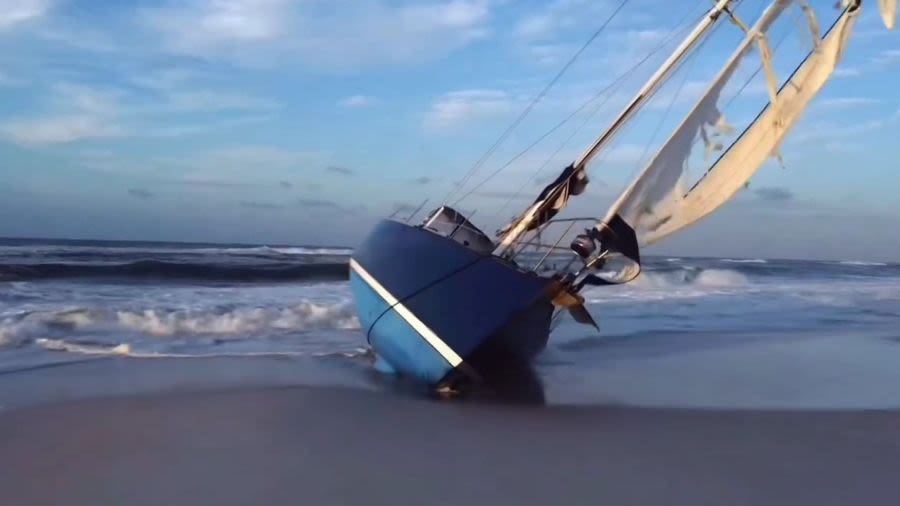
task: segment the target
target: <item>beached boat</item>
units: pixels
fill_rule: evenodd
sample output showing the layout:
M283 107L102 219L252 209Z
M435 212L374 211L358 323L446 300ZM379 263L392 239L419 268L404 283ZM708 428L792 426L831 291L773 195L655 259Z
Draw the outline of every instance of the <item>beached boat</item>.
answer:
M528 363L545 347L555 317L566 310L579 322L596 325L578 293L586 286L627 283L641 274L640 248L657 242L703 219L731 199L778 149L794 125L837 67L861 10L862 0L843 0L833 21L822 34L815 11L804 1L774 0L750 26L733 12L734 1L718 0L592 145L539 194L534 202L492 238L451 207L442 205L417 226L391 219L380 222L353 254L349 276L363 330L376 354L399 373L436 385L454 386L462 381L477 381L499 367ZM588 184L587 167L721 22L743 32L743 39L678 126L603 217L555 219L571 197L581 194ZM736 78L738 66L752 57L764 72L769 98L755 118L740 132L730 132L720 111L724 90L747 86ZM767 35L774 24L794 6L806 16L812 37L811 49L784 80L778 80ZM690 182L686 176L693 147L701 141L711 162ZM878 1L886 26L893 27L897 0ZM563 249L569 255L559 268L547 269L546 259L559 257ZM556 241L542 242L556 225Z

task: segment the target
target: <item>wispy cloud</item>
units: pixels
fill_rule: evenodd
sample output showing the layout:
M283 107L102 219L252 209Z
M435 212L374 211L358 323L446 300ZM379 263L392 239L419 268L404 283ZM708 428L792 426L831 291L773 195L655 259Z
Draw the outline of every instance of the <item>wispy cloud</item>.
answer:
M355 216L365 212L366 207L362 205L348 205L332 200L321 198L301 198L296 201L296 205L312 214L320 216L327 216L330 218L339 218L342 216Z
M753 192L757 199L765 202L776 203L781 203L791 201L795 199L795 195L792 191L784 187L768 186L770 187L762 187L754 189Z
M284 205L265 202L253 201L239 201L239 206L247 209L262 210L267 210L267 211L284 209L286 207Z
M118 105L114 94L100 91L87 87L68 84L59 84L52 87L52 91L48 101L49 112L10 119L0 125L0 134L12 141L21 145L32 146L67 143L79 140L122 136L126 129L117 123Z
M880 103L880 100L869 97L835 97L833 98L827 98L820 101L819 106L820 108L833 110L838 109L845 109L869 106Z
M34 146L69 143L77 140L104 138L119 136L124 133L121 127L107 123L104 118L83 114L73 114L11 120L0 126L0 133L17 144L28 146Z
M880 52L872 58L872 62L876 65L883 66L895 65L894 64L900 63L900 49L887 49Z
M261 115L257 114L251 114L228 119L200 122L178 122L172 121L171 124L166 124L150 127L142 128L140 132L143 136L151 137L174 138L205 134L224 130L235 129L239 129L251 125L267 123L273 121L273 116L265 114Z
M514 100L507 92L499 90L476 89L449 92L440 97L433 102L423 121L423 126L428 130L437 131L454 129L466 126L474 121L506 115L514 110Z
M854 67L840 67L835 70L833 76L839 78L845 78L858 77L862 75L862 71L858 68Z
M342 175L343 176L356 176L356 171L352 169L342 166L330 165L325 167L326 171Z
M24 86L28 81L22 78L11 75L0 70L0 88L9 87L17 87Z
M0 30L10 29L18 25L39 19L45 15L51 9L53 2L50 0L0 0Z
M337 103L341 107L354 109L367 108L377 105L378 101L376 98L365 95L352 95L341 100Z
M349 70L386 63L400 63L437 57L482 37L488 32L490 0L425 0L415 3L399 3L386 0L338 3L328 0L192 0L185 3L143 9L141 14L144 24L157 34L168 51L203 58L225 60L248 65L277 64L288 58L322 70Z
M297 200L297 205L307 208L322 209L338 209L341 207L337 202L329 200L314 198L302 198Z
M154 193L146 189L140 188L129 188L127 194L133 197L144 200L150 199L156 196Z
M184 92L173 93L169 95L170 104L177 109L185 111L214 111L237 110L269 110L278 108L279 104L273 100L239 93L205 90L200 91Z

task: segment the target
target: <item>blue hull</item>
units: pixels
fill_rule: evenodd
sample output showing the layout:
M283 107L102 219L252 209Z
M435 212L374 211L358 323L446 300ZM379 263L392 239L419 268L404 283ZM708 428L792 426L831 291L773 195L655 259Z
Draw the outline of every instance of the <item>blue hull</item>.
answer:
M556 282L522 270L494 256L479 254L451 240L420 228L386 220L380 223L354 253L351 263L351 286L357 305L360 322L370 344L379 355L400 373L433 384L465 378L477 380L497 364L530 362L546 345L553 308L551 302Z

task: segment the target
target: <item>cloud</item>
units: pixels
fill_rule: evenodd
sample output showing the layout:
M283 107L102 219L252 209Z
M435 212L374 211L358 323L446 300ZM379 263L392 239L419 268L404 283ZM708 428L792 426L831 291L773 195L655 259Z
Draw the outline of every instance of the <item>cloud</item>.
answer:
M46 15L52 6L51 0L0 0L0 31L10 29L21 24L36 20Z
M167 184L209 188L230 189L238 189L258 187L263 186L259 183L236 181L217 180L211 179L199 179L187 178L185 179L159 180L160 183Z
M320 215L326 215L330 218L340 217L337 215L343 215L347 216L360 214L366 211L366 207L362 205L358 205L346 206L332 200L317 198L301 198L296 201L296 205L304 209L313 214Z
M12 76L7 73L0 71L0 88L5 88L20 87L26 85L27 81L21 78Z
M802 143L826 141L834 141L845 142L849 139L871 132L885 128L889 123L898 118L894 117L890 117L883 119L872 119L856 122L852 124L828 121L821 121L804 125L803 129L794 134L792 140L796 143Z
M795 199L794 193L789 189L782 187L761 187L753 190L753 192L757 199L761 201L773 203L778 203L791 201Z
M114 137L123 134L123 130L117 126L108 124L103 118L86 115L71 115L67 116L56 116L37 118L12 120L0 126L0 134L18 144L28 146L34 146L69 143L80 140Z
M354 108L354 109L371 107L377 105L378 101L376 98L364 95L353 95L343 99L338 102L338 105L345 108Z
M506 115L514 109L513 99L506 92L498 90L492 90L471 89L450 92L440 97L432 104L423 121L423 126L428 130L449 130L459 128L467 125L474 121Z
M513 28L513 35L517 38L531 41L542 40L559 37L562 33L570 33L580 27L596 23L596 19L604 19L610 16L610 7L606 3L588 0L553 0L544 2L538 8L529 10L529 14L517 21Z
M833 110L838 109L848 109L873 105L880 103L880 100L869 97L836 97L823 99L818 103L820 108Z
M155 197L155 194L148 190L141 188L130 188L127 193L131 196L139 199L146 200Z
M853 67L838 67L834 72L834 77L841 78L859 77L863 74L860 69Z
M243 44L254 44L275 40L286 34L290 25L291 1L287 0L194 0L181 3L172 2L162 7L149 8L143 11L143 18L146 24L159 33L169 48L176 52L194 55L233 51Z
M346 167L330 165L325 167L325 170L331 172L345 176L349 177L357 175L355 170Z
M167 51L206 59L223 60L245 65L281 65L287 58L320 70L351 70L388 63L406 63L436 58L489 34L490 0L421 0L417 2L384 0L370 0L366 2L335 2L331 0L190 0L142 9L141 14L142 23L156 35Z
M119 110L116 94L83 86L61 83L52 87L49 103L52 112L11 119L0 125L0 134L17 144L31 146L69 143L80 140L114 137L124 135L125 129L116 122Z
M313 209L340 209L341 207L339 204L333 201L329 200L313 198L302 198L297 200L297 204L301 207Z
M173 93L168 96L171 105L175 108L182 111L215 111L238 110L269 110L278 108L279 104L273 100L236 93L206 90L204 91L182 92Z
M272 188L276 185L285 189L294 183L289 182L304 166L320 163L320 155L316 153L263 145L245 145L201 151L175 157L159 157L154 160L155 164L169 171L179 173L180 177L168 179L169 183L224 188L257 187Z
M279 210L284 208L284 205L263 202L253 201L240 201L239 203L240 207L249 209L262 210Z
M433 180L432 178L425 176L421 176L410 181L414 184L421 185L426 185L434 181Z
M878 54L872 58L872 62L876 65L883 66L889 66L900 62L900 49L888 49L882 51Z
M142 128L139 133L143 136L152 137L172 138L196 135L200 135L227 129L241 128L249 125L265 123L272 121L275 117L271 115L247 115L224 120L199 123L169 124L161 126Z

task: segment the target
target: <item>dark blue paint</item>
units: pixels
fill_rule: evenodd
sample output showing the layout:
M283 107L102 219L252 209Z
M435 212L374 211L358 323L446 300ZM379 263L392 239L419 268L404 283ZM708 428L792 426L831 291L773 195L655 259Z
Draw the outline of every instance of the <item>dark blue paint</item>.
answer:
M543 348L547 336L548 298L552 281L518 269L514 265L492 256L480 255L455 242L422 229L391 221L382 221L354 253L353 258L390 293L399 300L441 339L465 360L487 347L492 347L492 355L502 352L528 359ZM421 378L424 364L413 364L413 372L408 361L397 363L379 348L387 343L394 347L410 337L406 334L384 338L391 333L386 327L394 327L395 311L388 311L379 319L372 319L373 306L358 299L360 319L373 347L398 370ZM532 326L531 309L537 306L541 321ZM412 342L399 346L408 348L405 356L414 356L410 350L419 344ZM503 332L507 328L514 329L515 336ZM512 324L528 319L529 325ZM390 318L383 328L381 319ZM395 349L391 355L401 355ZM381 341L373 340L376 334Z

